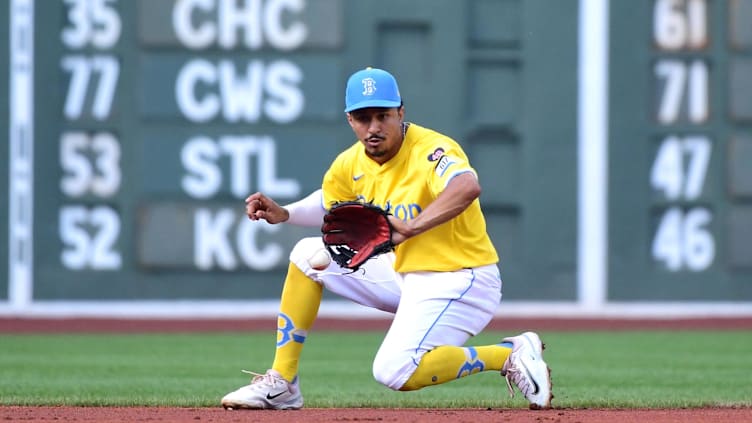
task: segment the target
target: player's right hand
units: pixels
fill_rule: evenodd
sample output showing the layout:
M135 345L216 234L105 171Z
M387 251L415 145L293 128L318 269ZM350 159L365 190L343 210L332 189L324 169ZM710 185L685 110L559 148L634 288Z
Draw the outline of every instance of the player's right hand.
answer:
M280 223L289 219L289 214L287 210L280 206L274 201L260 192L256 192L245 199L245 208L247 216L250 220L255 221L263 219L272 224Z

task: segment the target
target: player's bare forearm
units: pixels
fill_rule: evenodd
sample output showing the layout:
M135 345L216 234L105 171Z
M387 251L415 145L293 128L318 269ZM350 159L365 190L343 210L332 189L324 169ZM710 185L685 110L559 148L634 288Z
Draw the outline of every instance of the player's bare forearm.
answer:
M246 198L245 203L246 214L252 221L265 220L269 223L273 224L285 222L289 219L289 212L270 198L259 192L253 194Z
M415 218L408 221L403 221L393 216L389 217L395 232L392 239L395 244L399 244L408 238L415 236L452 219L462 213L476 199L480 196L481 188L475 174L468 172L456 176L449 183L443 192Z

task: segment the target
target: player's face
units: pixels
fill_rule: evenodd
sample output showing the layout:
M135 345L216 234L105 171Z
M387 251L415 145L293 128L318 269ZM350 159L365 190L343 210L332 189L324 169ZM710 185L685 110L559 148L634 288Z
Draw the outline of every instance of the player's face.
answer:
M373 160L380 164L385 163L397 154L403 142L403 130L402 125L404 112L404 108L382 108L375 107L355 110L347 114L347 119L355 134L364 146L366 154Z

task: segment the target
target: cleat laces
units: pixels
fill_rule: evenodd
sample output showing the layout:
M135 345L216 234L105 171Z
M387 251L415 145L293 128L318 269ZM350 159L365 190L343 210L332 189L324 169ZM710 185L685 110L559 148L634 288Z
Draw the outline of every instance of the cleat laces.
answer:
M241 372L252 375L251 385L258 384L262 384L269 385L275 387L283 385L287 388L287 382L281 378L277 377L270 373L262 374L246 370L241 370Z
M511 398L514 398L515 392L513 388L512 383L516 385L525 396L533 393L534 387L531 385L529 380L523 374L517 366L513 365L506 371L505 378L509 393Z

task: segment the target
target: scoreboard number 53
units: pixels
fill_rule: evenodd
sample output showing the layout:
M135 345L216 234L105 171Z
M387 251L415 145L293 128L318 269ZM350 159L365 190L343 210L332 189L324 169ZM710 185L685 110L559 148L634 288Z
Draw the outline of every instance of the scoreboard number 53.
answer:
M60 142L60 164L63 171L60 186L61 190L68 198L110 198L118 192L121 184L120 145L115 136L108 132L99 132L92 134L77 132L64 132ZM120 268L122 264L121 256L116 247L121 224L118 212L109 206L101 205L90 207L82 205L67 205L60 209L59 226L60 238L64 245L61 255L61 260L64 266L70 269L115 270Z

